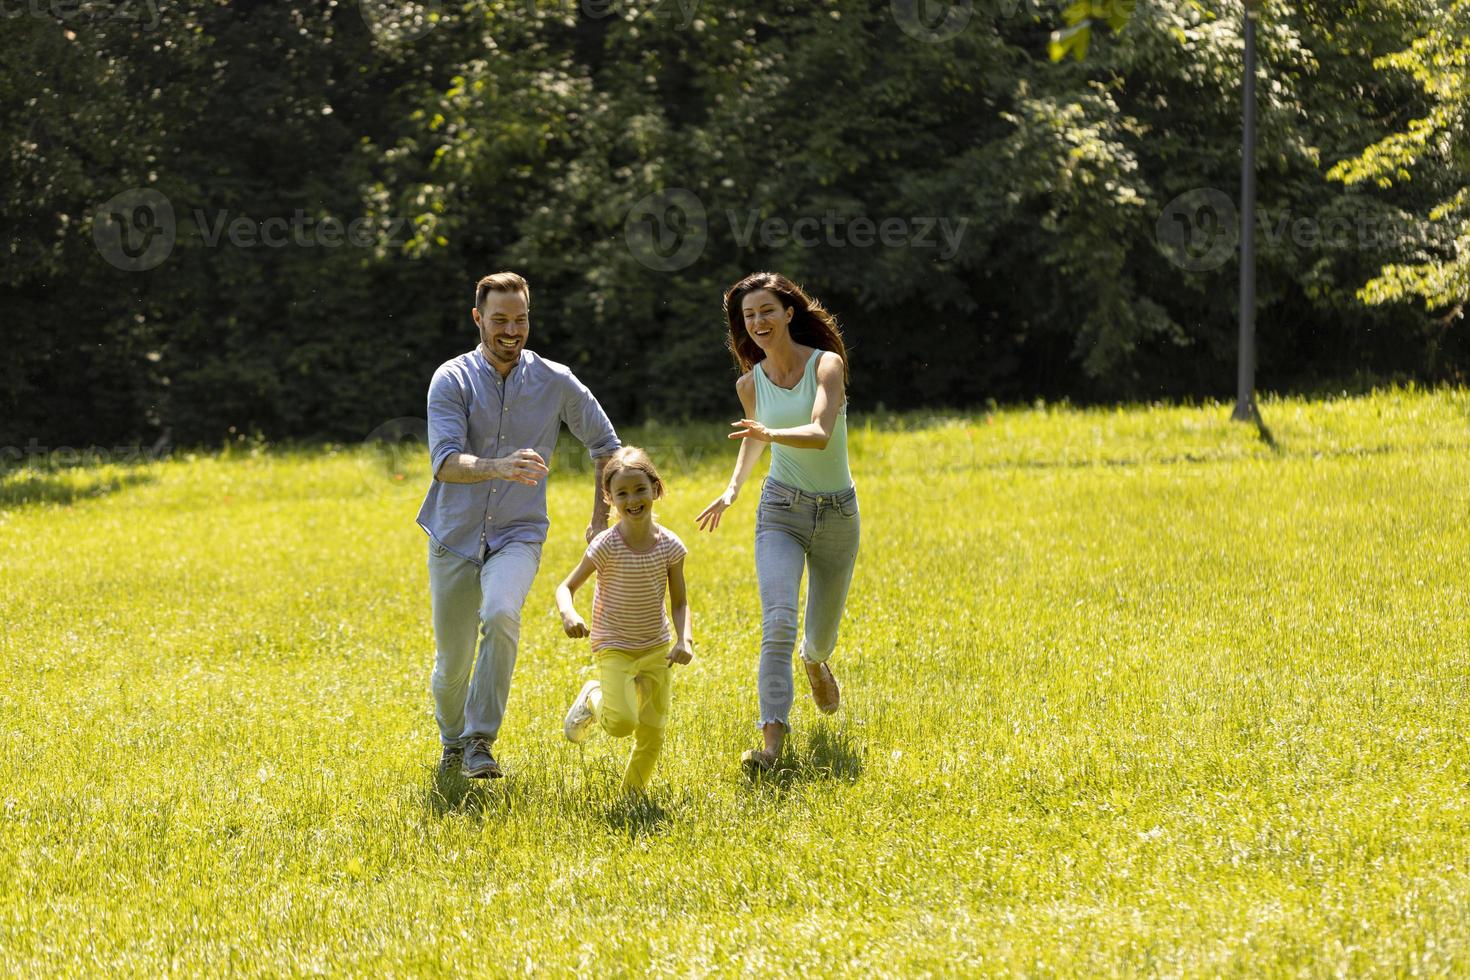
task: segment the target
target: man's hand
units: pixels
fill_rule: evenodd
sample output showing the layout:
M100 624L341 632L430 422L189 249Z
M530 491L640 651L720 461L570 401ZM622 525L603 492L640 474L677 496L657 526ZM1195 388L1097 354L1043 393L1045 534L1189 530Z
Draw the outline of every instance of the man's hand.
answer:
M594 486L592 512L585 534L585 539L588 544L599 534L607 528L610 504L603 491L603 480L608 462L612 457L612 453L594 458Z
M495 478L535 487L539 481L547 476L549 469L544 459L534 449L526 448L517 451L508 456L494 459Z
M604 516L599 520L595 514L585 531L585 541L590 544L593 539L607 528L608 524L607 517Z
M692 660L692 652L688 643L682 640L675 644L666 657L666 661L669 666L676 664L689 664Z
M574 612L570 614L563 614L562 619L563 629L568 638L583 638L589 636L589 631L584 620Z

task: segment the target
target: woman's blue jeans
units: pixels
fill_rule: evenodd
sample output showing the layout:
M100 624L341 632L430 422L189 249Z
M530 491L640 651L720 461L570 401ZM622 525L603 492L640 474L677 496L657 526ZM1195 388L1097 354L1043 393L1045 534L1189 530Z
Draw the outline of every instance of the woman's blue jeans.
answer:
M802 656L808 663L825 662L834 651L859 546L860 520L855 487L836 493L812 494L768 478L763 486L757 510L755 556L762 610L762 640L758 676L760 726L776 721L789 729L788 717L793 698L792 656L797 642L797 606L803 571L809 573Z

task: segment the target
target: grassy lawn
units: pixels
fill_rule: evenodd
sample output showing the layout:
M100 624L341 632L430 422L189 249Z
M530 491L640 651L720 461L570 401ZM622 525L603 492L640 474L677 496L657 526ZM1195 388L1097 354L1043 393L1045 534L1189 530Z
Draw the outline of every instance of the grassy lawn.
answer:
M563 742L559 720L592 666L587 645L562 638L551 593L580 553L591 477L564 437L551 482L553 530L524 617L519 665L497 753L510 776L490 786L436 780L425 538L413 523L428 467L355 447L299 452L246 447L143 466L9 472L0 489L0 973L742 973L1465 974L1470 962L1470 392L1390 391L1359 399L1265 402L1273 446L1217 405L1089 411L1044 407L959 417L853 417L850 431L865 534L836 667L845 707L829 720L799 700L784 772L753 784L738 771L739 750L754 746L759 605L753 577L753 486L714 537L696 532L693 518L725 482L734 453L715 427L627 430L624 439L650 447L672 488L659 517L685 539L698 659L676 675L673 722L649 804L629 807L614 796L629 742L594 733L582 748Z

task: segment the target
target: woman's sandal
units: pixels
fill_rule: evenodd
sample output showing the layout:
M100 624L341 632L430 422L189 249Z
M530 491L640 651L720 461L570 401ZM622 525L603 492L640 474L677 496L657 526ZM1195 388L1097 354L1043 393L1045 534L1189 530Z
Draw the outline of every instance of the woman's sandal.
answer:
M840 689L829 665L825 662L814 663L804 661L807 675L816 707L824 714L833 714L840 708Z
M763 749L751 749L745 751L741 757L742 764L751 774L757 774L769 772L776 766L776 757Z

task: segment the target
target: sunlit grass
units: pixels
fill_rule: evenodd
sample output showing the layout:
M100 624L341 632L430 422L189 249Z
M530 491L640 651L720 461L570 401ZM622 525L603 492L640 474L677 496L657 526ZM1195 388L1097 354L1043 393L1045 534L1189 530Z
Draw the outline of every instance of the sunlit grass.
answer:
M524 616L520 660L498 754L511 775L490 786L436 780L424 535L412 523L427 477L421 457L349 447L301 452L247 447L142 466L13 471L0 477L0 960L4 972L692 973L711 972L1462 973L1470 968L1470 704L1470 393L1391 391L1328 402L1269 400L1262 408L1274 445L1228 418L1228 406L1005 410L966 416L853 416L850 431L865 537L836 666L845 708L830 720L799 702L786 772L754 785L738 772L738 752L755 744L754 677L760 615L752 568L753 486L715 537L696 533L692 519L725 482L733 453L718 427L649 427L623 436L651 448L672 488L659 517L684 537L699 659L676 677L673 726L648 805L626 806L614 794L628 743L594 735L582 749L561 740L560 717L591 666L586 646L561 638L551 591L580 554L591 475L566 438L552 478L552 536Z

